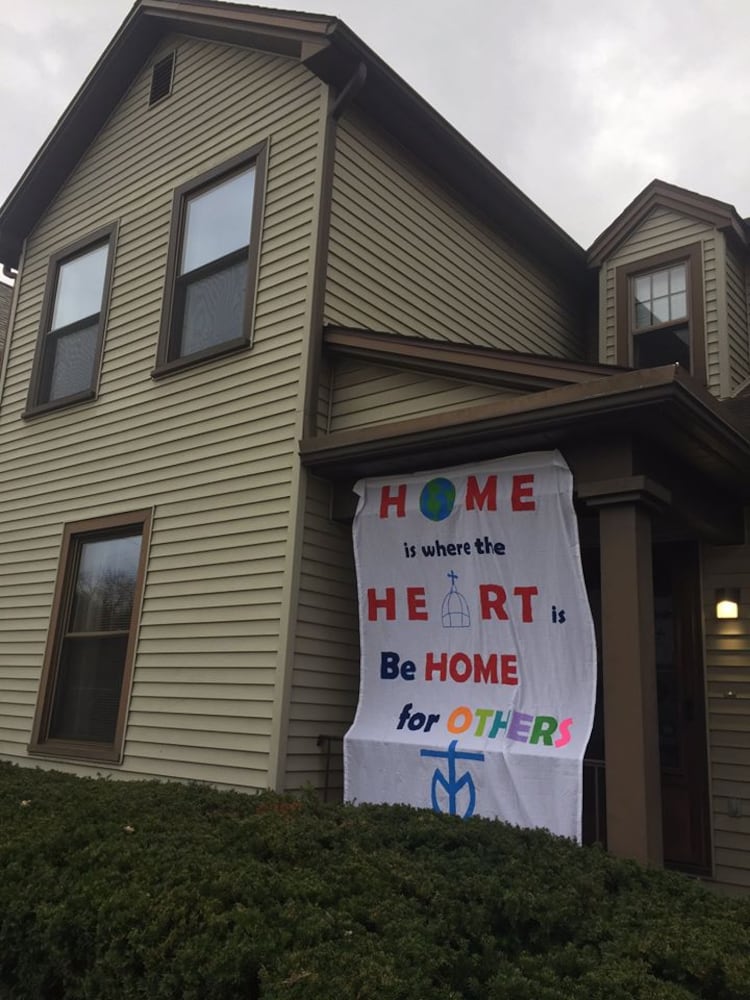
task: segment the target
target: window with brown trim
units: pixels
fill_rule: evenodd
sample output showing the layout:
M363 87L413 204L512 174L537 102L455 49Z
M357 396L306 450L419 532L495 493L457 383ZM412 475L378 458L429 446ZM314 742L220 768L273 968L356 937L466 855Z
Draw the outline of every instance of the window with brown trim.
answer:
M65 528L47 648L30 751L54 755L118 762L121 756L150 529L151 511L142 511L70 524Z
M617 363L638 368L645 368L677 363L705 382L706 371L701 246L697 242L678 251L657 255L616 269L617 321Z
M162 321L154 377L244 347L250 343L252 313L259 246L266 154L266 147L263 143L181 187L175 192Z
M26 415L72 404L94 398L97 390L105 324L112 276L116 225L95 233L54 255L50 261L42 310L42 316L27 406Z

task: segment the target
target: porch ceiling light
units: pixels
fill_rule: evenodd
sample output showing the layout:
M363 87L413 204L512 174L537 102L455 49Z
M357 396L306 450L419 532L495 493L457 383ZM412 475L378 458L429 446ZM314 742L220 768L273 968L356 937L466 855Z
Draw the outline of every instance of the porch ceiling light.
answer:
M739 608L740 592L739 588L723 588L715 590L715 602L716 600L715 613L716 619L737 619L739 614Z

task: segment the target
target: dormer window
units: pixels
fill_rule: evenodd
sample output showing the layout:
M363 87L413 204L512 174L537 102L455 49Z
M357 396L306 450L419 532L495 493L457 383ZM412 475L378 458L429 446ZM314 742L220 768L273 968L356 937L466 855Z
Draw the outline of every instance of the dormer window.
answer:
M694 244L673 253L656 255L618 268L616 285L617 303L617 362L640 369L677 363L704 382L706 369L702 277L702 257L700 244Z
M690 371L690 344L687 301L687 262L682 262L671 267L633 276L631 280L633 327L633 367L653 367L661 364L677 362Z

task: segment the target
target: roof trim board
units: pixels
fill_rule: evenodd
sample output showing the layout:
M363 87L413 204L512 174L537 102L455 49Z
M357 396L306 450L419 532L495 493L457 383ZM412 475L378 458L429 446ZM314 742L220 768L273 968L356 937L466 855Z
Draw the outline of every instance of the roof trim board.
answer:
M327 326L323 335L324 348L329 355L361 359L366 362L389 365L434 374L443 377L531 391L535 391L609 377L624 369L614 366L581 363L555 358L439 341L382 332Z

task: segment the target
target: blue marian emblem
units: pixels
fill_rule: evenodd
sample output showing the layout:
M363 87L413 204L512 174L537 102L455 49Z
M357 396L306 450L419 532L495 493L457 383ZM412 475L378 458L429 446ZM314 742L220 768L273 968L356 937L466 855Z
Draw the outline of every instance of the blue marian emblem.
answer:
M484 761L484 754L480 752L460 752L456 750L458 740L453 740L446 751L424 749L420 751L420 755L424 757L446 758L448 762L448 778L438 768L434 771L431 788L431 798L433 811L437 813L443 812L438 799L438 789L440 785L448 793L448 811L450 815L460 815L465 819L473 815L476 802L476 791L474 782L470 772L466 771L458 779L456 775L456 760L473 760ZM462 813L458 813L456 800L459 793L464 787L468 788L469 801L466 810Z

